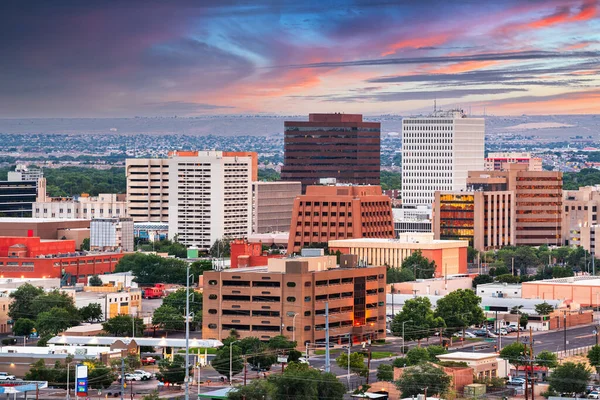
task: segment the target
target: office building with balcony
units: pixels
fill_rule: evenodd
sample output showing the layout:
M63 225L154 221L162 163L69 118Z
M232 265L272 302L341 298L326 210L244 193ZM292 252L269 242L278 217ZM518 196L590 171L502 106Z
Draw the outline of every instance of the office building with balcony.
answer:
M168 211L169 201L168 197L169 183L169 170L168 159L152 158L148 159L136 158L126 160L127 198L127 215L133 218L133 222L157 222L168 223Z
M302 248L314 243L319 243L325 245L331 240L353 238L395 238L394 225L390 198L382 194L381 187L377 186L341 186L309 186L305 195L298 196L294 201L288 246L288 253L298 252Z
M349 338L353 343L385 337L386 332L385 293L386 267L358 267L357 256L344 255L336 266L336 256L322 256L322 249L319 256L269 259L267 267L240 268L233 270L204 272L203 311L203 339L223 339L228 337L231 329L235 329L241 337L257 337L264 342L277 335L283 335L302 346L306 343L325 342L325 312L327 305L329 312L329 338L331 343L347 343Z
M303 194L307 186L317 184L322 178L335 178L338 182L359 185L380 185L380 136L381 130L379 122L364 122L361 114L346 114L336 113L334 114L309 114L309 121L285 121L284 126L284 164L281 171L281 180L286 181L301 181Z

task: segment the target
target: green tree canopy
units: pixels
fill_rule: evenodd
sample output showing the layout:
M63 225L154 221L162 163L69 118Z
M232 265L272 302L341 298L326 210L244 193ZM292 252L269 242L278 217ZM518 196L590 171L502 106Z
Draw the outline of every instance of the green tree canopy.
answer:
M377 369L377 380L380 381L385 381L392 382L394 377L394 368L392 365L386 364L380 364Z
M276 362L277 358L275 352L269 351L267 348L267 344L263 342L258 338L254 337L246 337L239 342L238 344L241 349L243 354L248 356L247 360L250 365L268 369Z
M366 377L369 371L364 361L364 355L360 353L356 352L352 353L351 351L350 356L350 371L355 374L359 376ZM336 359L336 363L338 367L347 369L348 365L348 355L346 352L342 352Z
M183 315L175 308L171 306L163 304L154 310L152 320L152 324L160 327L165 330L172 331L181 331L185 329L185 319Z
M442 369L427 363L417 365L405 368L403 373L398 381L396 381L396 386L404 398L418 395L424 393L424 388L427 388L427 395L430 396L438 394L442 395L446 393L450 387L451 381L451 377L444 373Z
M445 326L443 319L434 316L432 309L430 300L425 297L418 297L406 300L401 312L396 314L392 322L391 329L395 336L402 336L402 323L406 321L404 329L405 341L418 340L431 336L436 328L441 328Z
M239 386L235 387L235 390L228 392L227 397L228 400L261 400L270 399L270 394L273 390L272 383L268 380L257 379L249 382L247 386Z
M38 314L35 325L38 333L40 337L47 336L55 336L64 331L72 326L76 325L79 323L73 324L73 318L67 310L59 307L55 307L47 311L42 312Z
M410 269L394 268L389 268L388 266L387 271L386 280L388 284L399 283L403 282L414 281L415 279L414 273Z
M35 327L35 323L33 320L26 318L19 318L15 323L13 327L13 334L16 336L29 336L32 332Z
M104 319L104 317L101 305L97 303L91 303L79 309L79 313L83 321L92 323L100 321Z
M526 364L529 357L529 348L524 344L519 342L515 342L505 346L500 352L500 358L508 360L510 364L521 366Z
M482 274L483 275L479 275L474 278L472 284L475 289L478 285L480 285L494 282L494 278L490 275Z
M89 278L89 286L95 287L99 287L103 285L103 282L101 278L97 275L93 275L93 276Z
M307 399L319 399L342 400L347 391L345 387L332 373L323 373L304 364L296 363L290 363L283 374L274 374L269 377L269 382L273 385L273 389L271 393L271 400Z
M139 337L143 335L144 325L143 320L139 318L135 318L135 324L133 317L129 315L118 315L112 318L111 318L102 324L103 330L107 333L112 336L131 337L135 325L135 336Z
M486 319L480 306L481 300L472 290L467 290L459 289L449 293L438 301L435 312L435 317L440 318L444 321L447 327L456 329L459 328L465 328L475 324L479 324Z
M230 255L230 241L228 240L223 240L217 239L213 244L210 249L209 252L210 256L216 258L229 257Z
M157 375L158 379L166 383L170 383L179 384L184 382L185 378L185 359L183 355L176 354L172 361L167 358L160 360L158 364L159 372ZM190 376L191 374L191 367L190 365Z
M548 315L554 310L553 306L544 301L543 303L537 304L534 306L535 310L538 315Z
M575 393L579 394L584 393L590 379L591 373L584 363L563 362L565 363L559 365L553 370L548 379L550 390L559 393Z
M14 300L9 306L9 316L15 321L21 318L26 318L35 319L38 314L33 312L32 305L33 301L39 296L45 295L43 289L35 287L29 283L25 283L19 287L8 296Z
M131 271L135 277L135 282L142 284L169 283L185 285L187 281L187 268L188 262L173 258L165 258L152 254L134 253L124 255L115 267L115 272L126 272ZM196 280L195 276L192 282Z
M402 269L411 271L413 275L416 279L429 279L434 277L436 266L434 261L430 261L425 257L423 256L421 251L419 250L413 252L410 256L404 259L402 263Z
M410 366L417 365L421 363L430 361L430 355L427 348L421 347L413 347L407 352L405 357L408 365Z
M558 364L558 359L556 354L549 351L545 350L538 353L535 357L535 364L539 366L544 367L551 369L555 368Z
M587 355L587 359L588 359L590 365L594 367L596 369L596 373L600 373L600 346L596 345L589 350L589 351Z
M236 344L232 344L235 339L231 337L223 340L224 345L217 350L215 357L211 362L212 367L220 374L229 378L230 356L230 346L232 346L231 351L232 355L231 362L233 375L235 375L241 372L244 366L242 355L242 349Z

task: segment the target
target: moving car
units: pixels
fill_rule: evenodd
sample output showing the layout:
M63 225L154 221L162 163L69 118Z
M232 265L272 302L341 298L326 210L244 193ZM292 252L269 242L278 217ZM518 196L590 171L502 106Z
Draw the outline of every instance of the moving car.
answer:
M143 376L132 373L126 373L124 377L125 380L128 381L141 381L142 379L142 377ZM118 378L119 381L121 379L121 375L119 375Z
M477 329L479 330L474 330L472 333L476 336L480 337L484 337L487 336L487 331L483 329Z
M9 375L8 373L4 372L0 372L0 381L3 380L14 380L16 379L14 375Z
M132 374L141 376L141 379L144 380L149 380L153 378L153 375L150 373L146 371L142 370L136 370L132 372L134 373Z

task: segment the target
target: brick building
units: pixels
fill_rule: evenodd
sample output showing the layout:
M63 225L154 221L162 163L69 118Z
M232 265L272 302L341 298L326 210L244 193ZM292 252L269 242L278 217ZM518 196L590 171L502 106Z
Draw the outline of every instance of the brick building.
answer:
M326 243L331 240L353 238L394 238L394 225L390 198L382 194L381 187L377 186L309 186L305 195L299 196L294 201L288 246L288 253L298 252L302 248L314 243Z
M281 258L285 256L278 254L270 254L262 249L263 244L261 242L251 243L244 239L236 239L230 242L230 256L231 268L240 268L262 266L267 265L269 258Z
M342 256L341 267L337 267L335 256L317 256L276 259L269 259L267 267L205 272L203 298L203 339L222 339L228 336L231 329L235 329L241 337L257 337L263 341L282 334L302 346L306 343L325 342L325 306L329 306L330 340L335 343L346 342L350 336L353 342L385 337L385 295L386 267L357 268L357 258L353 256Z
M317 184L321 178L335 178L338 182L365 185L380 185L380 122L364 122L361 114L309 114L309 121L284 121L284 164L281 171L281 180L286 181L300 181L304 192L307 186Z

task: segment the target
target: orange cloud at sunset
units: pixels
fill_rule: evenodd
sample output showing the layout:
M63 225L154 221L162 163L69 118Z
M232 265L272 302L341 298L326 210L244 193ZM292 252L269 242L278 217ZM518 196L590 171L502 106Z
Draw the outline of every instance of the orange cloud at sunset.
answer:
M392 44L380 55L387 56L396 53L398 50L406 48L418 48L423 47L434 46L442 44L447 42L452 36L448 33L442 33L429 36L417 37L405 39Z
M496 112L499 110L506 114L520 114L520 113L545 115L546 114L579 114L598 113L600 101L600 90L592 90L562 94L545 97L526 96L503 100L496 102L492 101L480 104L482 106L488 106Z
M499 63L498 61L466 61L464 62L455 63L450 65L437 68L430 70L427 72L438 74L449 74L466 72L480 69L495 65Z

